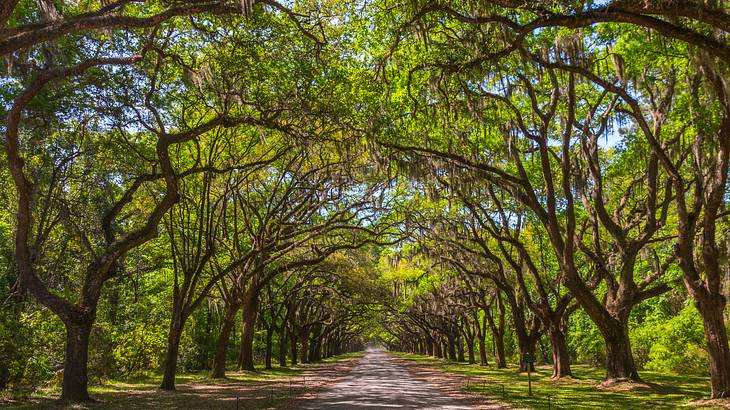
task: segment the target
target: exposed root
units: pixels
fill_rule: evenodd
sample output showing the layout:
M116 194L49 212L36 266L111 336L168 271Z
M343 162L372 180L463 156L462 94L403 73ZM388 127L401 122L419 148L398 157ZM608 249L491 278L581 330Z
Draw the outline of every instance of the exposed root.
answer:
M644 382L630 379L609 379L602 382L596 386L598 389L606 391L622 392L631 391L649 391L653 390L652 386Z
M730 409L730 399L724 398L726 399L709 399L693 400L686 405L689 407L696 407L724 409Z

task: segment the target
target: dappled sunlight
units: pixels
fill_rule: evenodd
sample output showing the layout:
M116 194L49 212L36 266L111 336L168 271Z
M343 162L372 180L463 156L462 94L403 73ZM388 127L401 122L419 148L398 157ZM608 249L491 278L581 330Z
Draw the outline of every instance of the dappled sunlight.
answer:
M317 409L374 408L383 409L387 408L410 409L441 409L454 410L484 408L500 408L498 407L475 407L448 393L448 388L440 383L441 375L436 373L426 374L414 374L402 362L391 357L382 350L370 350L347 375L341 377L325 391L314 398L302 400L295 408L300 409Z
M84 409L619 409L730 408L730 0L405 0L0 0L0 135L0 403L0 407Z
M574 378L552 379L550 367L540 366L531 374L533 395L528 394L527 374L518 372L514 365L505 369L497 369L493 366L480 366L454 362L420 355L397 353L398 357L411 364L413 368L436 373L449 373L461 378L461 389L470 393L497 400L514 407L543 409L554 408L587 409L603 408L618 409L635 409L639 408L670 409L685 406L700 408L722 408L716 404L703 400L707 395L707 386L709 382L707 377L670 375L652 372L643 372L643 382L618 382L609 386L604 383L604 375L603 370L584 365L573 365Z

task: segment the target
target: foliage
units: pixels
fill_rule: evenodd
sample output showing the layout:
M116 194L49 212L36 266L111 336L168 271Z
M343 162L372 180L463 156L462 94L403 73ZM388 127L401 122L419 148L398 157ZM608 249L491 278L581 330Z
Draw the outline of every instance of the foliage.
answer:
M476 363L515 361L523 371L531 368L530 356L553 368L553 377L597 377L586 365L603 368L609 381L646 380L678 385L671 374L710 375L712 398L730 393L728 321L730 126L730 45L727 38L728 1L407 1L119 1L7 0L0 4L0 112L5 154L0 159L0 325L0 390L10 398L59 391L65 401L89 400L89 386L150 376L162 370L161 388L174 390L176 375L192 372L223 378L226 371L323 360L377 341L391 348ZM694 383L651 393L658 406L698 396ZM522 383L501 370L474 370L480 375ZM606 393L607 401L638 403L635 395ZM538 386L558 391L540 366ZM576 382L569 394L588 393L592 384ZM515 405L539 405L522 396Z
M684 307L675 315L664 317L658 314L648 317L646 321L640 325L635 327L632 341L636 350L648 350L647 360L643 367L649 370L660 372L671 372L677 374L704 374L708 366L708 358L704 342L702 321L695 308L691 303L686 303Z

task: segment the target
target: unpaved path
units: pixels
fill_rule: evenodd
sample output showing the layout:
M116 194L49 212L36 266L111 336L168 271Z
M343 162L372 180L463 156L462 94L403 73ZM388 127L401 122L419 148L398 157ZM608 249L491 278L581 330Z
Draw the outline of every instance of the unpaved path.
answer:
M410 409L431 409L462 410L484 408L480 406L472 406L461 400L451 396L439 387L413 374L398 360L393 358L381 350L370 350L355 364L351 371L332 384L328 388L314 397L300 399L295 409L385 409L389 408Z

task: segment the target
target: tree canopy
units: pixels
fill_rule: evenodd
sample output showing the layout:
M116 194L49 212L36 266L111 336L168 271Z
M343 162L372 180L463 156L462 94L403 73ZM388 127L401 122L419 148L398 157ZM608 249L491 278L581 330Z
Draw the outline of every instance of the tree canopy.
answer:
M180 371L201 370L221 379L233 363L243 370L316 361L370 344L477 364L533 370L535 361L551 365L553 379L569 378L576 363L603 367L607 381L640 381L643 370L709 375L708 395L720 399L730 394L728 176L730 156L730 18L728 1L522 1L140 0L95 1L7 0L0 5L0 53L4 56L0 93L4 150L0 162L0 334L0 390L19 396L60 374L62 401L88 401L90 378L128 377L146 369L162 373L161 389L173 390Z

